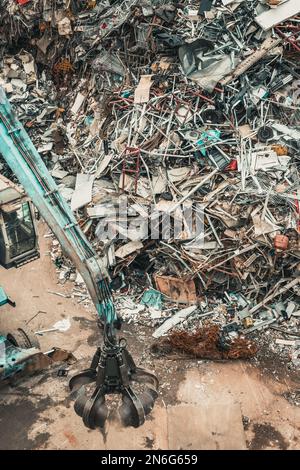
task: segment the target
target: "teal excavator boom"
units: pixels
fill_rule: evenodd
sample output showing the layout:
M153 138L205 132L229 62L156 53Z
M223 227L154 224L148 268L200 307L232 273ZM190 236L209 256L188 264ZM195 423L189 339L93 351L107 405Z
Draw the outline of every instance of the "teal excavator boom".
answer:
M136 366L126 347L126 340L118 338L116 330L120 328L120 322L115 309L109 283L109 276L105 265L82 232L74 215L69 206L60 193L57 186L23 126L16 116L2 88L0 86L0 153L19 181L41 215L53 232L60 243L64 254L70 259L84 280L98 315L100 328L103 332L103 345L98 347L89 368L71 378L70 387L75 399L74 407L77 414L82 417L84 424L90 428L103 427L110 412L105 401L105 394L122 394L122 403L118 411L122 424L137 427L143 423L146 415L150 412L157 397L158 382L154 375ZM134 391L134 381L144 384L138 393Z

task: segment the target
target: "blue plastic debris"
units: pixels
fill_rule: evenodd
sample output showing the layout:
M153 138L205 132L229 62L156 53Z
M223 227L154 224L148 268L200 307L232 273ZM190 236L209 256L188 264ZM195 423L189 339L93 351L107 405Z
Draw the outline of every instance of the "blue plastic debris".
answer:
M200 151L204 157L206 154L206 145L210 143L215 143L220 142L220 138L221 132L218 130L209 130L205 132L204 131L201 135L201 139L196 144L200 147Z
M145 291L143 295L140 303L149 307L153 307L158 310L162 309L163 300L162 302L162 294L154 289L149 289Z

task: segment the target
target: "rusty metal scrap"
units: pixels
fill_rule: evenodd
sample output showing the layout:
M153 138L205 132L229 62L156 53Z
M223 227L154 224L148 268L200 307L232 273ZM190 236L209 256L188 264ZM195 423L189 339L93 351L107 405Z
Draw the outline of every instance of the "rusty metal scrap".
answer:
M152 352L157 353L169 354L173 352L183 353L196 358L216 360L221 359L248 359L256 355L258 348L254 342L240 336L231 340L223 341L219 325L211 324L198 329L194 332L182 331L174 331L167 336L159 340L152 345Z

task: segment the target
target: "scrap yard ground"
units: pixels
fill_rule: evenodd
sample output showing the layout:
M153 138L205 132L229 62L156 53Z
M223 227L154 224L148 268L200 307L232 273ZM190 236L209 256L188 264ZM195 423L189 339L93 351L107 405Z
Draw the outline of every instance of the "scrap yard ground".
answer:
M68 379L73 372L87 366L97 344L98 336L93 313L70 298L56 296L47 291L59 292L68 295L71 291L71 285L58 286L55 268L49 255L50 245L49 238L43 238L49 232L44 223L39 222L41 258L17 270L13 269L6 271L0 267L0 276L9 286L9 294L17 302L16 315L12 315L12 307L5 307L3 314L4 327L8 320L17 323L24 319L34 331L48 328L58 320L70 318L71 326L67 332L49 332L40 338L42 349L46 351L55 346L64 348L72 352L77 360L70 368L69 377L57 377L57 367L23 380L12 387L2 387L0 391L0 427L7 431L0 434L0 449L185 449L295 449L299 447L300 431L299 380L278 357L263 353L251 361L217 362L155 357L150 353L151 329L125 324L123 330L134 358L144 366L155 370L160 380L160 397L153 413L144 426L138 429L122 429L110 422L104 437L100 432L87 430L74 412L68 391Z

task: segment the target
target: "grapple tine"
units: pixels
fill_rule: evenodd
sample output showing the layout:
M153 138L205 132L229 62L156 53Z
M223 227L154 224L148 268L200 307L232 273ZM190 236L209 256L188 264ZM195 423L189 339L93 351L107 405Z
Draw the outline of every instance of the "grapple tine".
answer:
M87 400L84 406L82 417L84 423L86 427L93 429L97 427L103 428L108 415L108 411L107 407L105 403L105 398L103 394L103 390L100 389L96 389L91 398Z
M69 387L72 393L76 393L81 387L90 383L95 382L96 378L96 371L91 369L85 369L71 378L69 382Z
M159 384L159 382L156 376L151 372L145 369L137 367L135 370L134 375L134 380L139 382L142 383L147 383L149 387L151 385L154 389L158 390Z
M122 424L126 427L131 426L138 427L144 423L145 419L145 415L142 403L136 395L128 388L122 398L122 403L119 409L119 413Z

